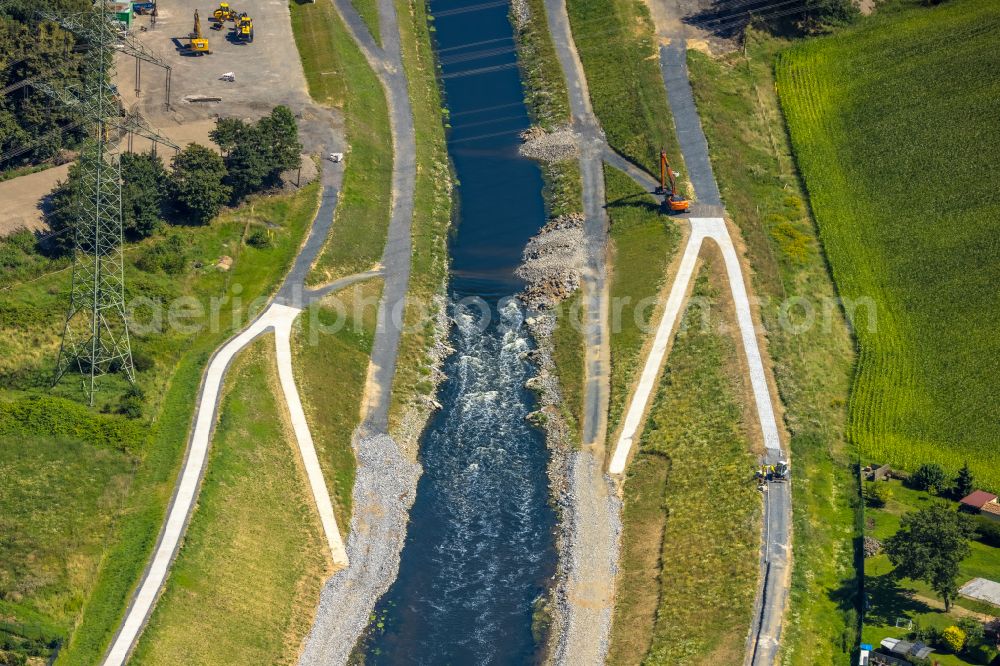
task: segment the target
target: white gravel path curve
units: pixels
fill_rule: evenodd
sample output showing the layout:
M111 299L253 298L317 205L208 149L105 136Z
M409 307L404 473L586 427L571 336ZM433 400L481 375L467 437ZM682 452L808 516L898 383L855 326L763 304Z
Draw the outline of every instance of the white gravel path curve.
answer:
M291 326L301 309L275 303L239 334L218 350L211 360L205 373L195 420L183 466L153 558L130 604L123 622L103 663L107 666L120 666L126 662L144 627L163 588L194 508L206 464L226 371L237 354L258 336L274 329L280 381L304 464L335 567L342 568L348 565L346 550L338 529L332 506L294 381L291 361L290 340Z

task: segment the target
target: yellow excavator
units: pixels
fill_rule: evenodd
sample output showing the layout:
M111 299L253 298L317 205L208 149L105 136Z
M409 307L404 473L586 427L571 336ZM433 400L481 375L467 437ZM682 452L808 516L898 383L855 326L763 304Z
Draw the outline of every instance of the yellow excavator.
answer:
M233 34L237 40L248 42L253 42L254 36L253 19L246 13L244 12L234 19Z
M675 175L668 162L665 150L661 150L660 157L660 184L656 190L656 194L664 195L663 208L664 211L670 213L683 213L688 211L690 206L690 201L678 193L676 186ZM669 177L669 190L666 184Z
M203 37L200 26L200 18L197 8L194 14L194 28L189 37L190 42L189 47L191 51L197 54L210 54L209 44L208 39Z

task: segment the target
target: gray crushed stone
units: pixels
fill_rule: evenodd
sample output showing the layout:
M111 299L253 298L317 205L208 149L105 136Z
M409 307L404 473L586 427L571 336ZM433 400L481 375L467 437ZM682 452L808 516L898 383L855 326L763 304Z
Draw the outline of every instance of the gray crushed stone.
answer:
M332 575L322 590L316 617L299 661L300 666L327 666L346 663L359 637L367 626L376 602L388 589L397 576L401 551L405 541L409 510L415 498L417 481L421 473L420 465L407 459L393 439L386 434L366 435L355 433L354 446L358 464L353 492L353 509L347 547L350 566Z

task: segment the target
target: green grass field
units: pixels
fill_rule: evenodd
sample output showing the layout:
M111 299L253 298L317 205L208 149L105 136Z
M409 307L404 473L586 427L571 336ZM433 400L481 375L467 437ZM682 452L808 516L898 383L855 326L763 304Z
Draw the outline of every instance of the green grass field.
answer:
M1000 393L1000 341L995 324L1000 314L996 286L1000 280L1000 197L1000 147L995 130L1000 123L1000 77L1000 14L992 0L965 0L929 8L916 4L880 13L833 38L810 40L783 53L777 63L777 82L799 164L840 294L847 299L870 298L877 306L877 327L863 308L852 318L861 352L850 404L850 433L865 458L909 469L933 460L954 471L967 459L982 486L1000 491L1000 465L995 454L1000 432L996 414Z
M353 433L360 420L360 409L367 373L376 320L378 302L381 296L382 280L374 279L328 296L319 306L306 311L301 315L293 337L293 360L297 385L334 507L340 530L346 536L350 523L355 460L351 444Z
M584 315L581 295L577 293L559 305L556 311L556 326L552 335L552 358L558 377L562 397L561 410L575 441L579 442L583 419L583 405L585 389L585 347L582 322Z
M673 168L681 173L680 181L684 179L683 159L679 150L658 61L658 46L647 7L641 0L567 0L567 8L574 40L585 72L593 109L613 148L630 160L655 174L659 174L659 150L667 149Z
M187 439L194 400L204 366L212 350L255 314L286 272L316 210L318 187L312 184L297 194L255 198L238 210L226 211L209 226L171 228L163 235L125 248L128 295L133 302L132 347L135 354L146 358L151 365L138 373L138 385L144 390L143 417L133 421L116 414L125 385L119 377L105 377L93 411L80 404L85 398L71 375L50 395L47 388L64 313L69 272L46 272L47 263L22 251L23 282L15 277L0 294L3 363L0 374L0 437L26 447L25 428L35 437L49 442L81 440L91 447L115 448L132 458L125 495L114 506L89 508L75 484L49 487L44 494L29 494L21 499L20 515L34 515L42 498L56 506L80 502L78 522L95 530L93 535L74 537L61 552L74 574L65 580L64 598L75 600L56 609L46 600L49 590L43 584L20 596L16 610L5 614L4 634L15 624L17 634L43 631L54 639L50 647L60 646L59 664L92 664L99 660L126 606L129 594L146 564L160 528ZM35 488L51 465L74 463L64 457L79 449L67 445L66 452L40 443L35 453L52 459L19 471L18 483ZM182 269L176 275L143 266L145 256L169 245L167 237L178 236ZM15 541L5 558L31 562L45 550L45 543ZM270 228L271 247L255 248L243 244L247 231L257 226ZM226 272L215 267L220 257L231 256L234 265ZM95 556L89 539L98 538L101 548ZM143 304L135 300L140 294L152 300ZM157 316L154 302L166 305Z
M660 383L637 453L630 465L624 487L622 554L609 664L627 666L638 664L735 664L741 661L757 586L762 501L750 474L756 462L747 432L746 392L734 341L713 326L704 327L700 304L709 304L717 321L723 308L719 289L726 289L719 257L707 262L695 285L694 300L685 313L688 328L679 332ZM729 307L725 319L734 328L735 317Z
M16 653L45 659L70 631L90 593L108 535L121 515L121 508L133 477L134 461L131 455L74 437L46 437L40 433L23 432L0 437L0 526L0 611L0 661Z
M327 550L278 384L273 335L260 338L240 354L229 370L199 500L168 581L130 662L134 664L294 664L297 660L300 646L309 629L327 565Z
M773 68L775 54L788 44L751 32L746 61L739 52L716 60L694 50L688 53L689 72L720 188L728 211L739 228L752 270L752 285L760 306L790 445L793 474L793 573L790 608L783 634L783 665L846 664L856 640L856 613L860 580L854 561L853 540L858 531L855 511L858 500L857 482L852 469L857 457L846 436L847 402L855 357L844 319L834 300L836 295L796 171L774 87ZM816 324L805 327L800 307L782 311L782 304L803 301L815 309Z
M356 9L371 33L376 43L381 46L381 38L379 21L378 16L378 5L377 0L351 0L351 3Z
M544 0L525 0L532 18L516 31L516 41L518 60L526 95L526 103L534 123L549 131L571 121L567 88L551 36L547 28L546 15Z
M293 1L290 5L293 31L311 96L317 102L342 108L344 115L349 152L346 156L344 180L339 194L334 226L308 278L310 284L323 284L344 276L369 270L381 260L388 227L391 202L392 146L387 106L381 85L330 3L299 4Z
M893 567L886 554L865 559L866 590L871 600L869 610L866 614L863 635L865 641L876 645L885 637L905 638L909 630L895 625L900 618L909 619L923 628L934 627L941 629L954 624L968 611L992 615L1000 614L1000 608L958 596L952 613L945 613L935 593L924 582L897 578L891 574ZM924 508L934 502L944 501L925 492L908 488L898 480L886 482L890 490L890 497L883 508L865 508L866 526L865 533L883 541L897 531L903 514ZM961 563L959 569L959 586L976 576L994 580L1000 575L1000 549L974 540L970 545L973 553ZM935 654L934 658L944 666L961 666L967 664L986 664L997 655L997 650L983 650L976 659L969 655Z
M611 368L608 431L609 438L613 437L624 410L629 391L641 368L640 352L646 340L655 328L655 320L650 324L660 290L667 277L666 271L677 249L681 236L678 226L671 219L660 214L655 200L626 175L605 165L606 200L610 220L609 281L610 308L609 315Z

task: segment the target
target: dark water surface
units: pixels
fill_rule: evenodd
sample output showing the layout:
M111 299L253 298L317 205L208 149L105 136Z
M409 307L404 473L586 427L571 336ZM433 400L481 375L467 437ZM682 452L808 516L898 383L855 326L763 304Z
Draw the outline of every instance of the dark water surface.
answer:
M449 149L459 180L457 230L451 242L452 270L449 311L454 324L450 342L456 351L443 366L447 377L437 396L443 408L435 414L421 444L422 473L397 580L377 606L372 632L362 647L367 664L526 664L535 660L539 648L532 633L532 607L555 572L554 514L548 503L547 454L542 433L528 425L524 417L535 408L533 396L522 387L534 370L523 356L532 347L519 305L507 298L522 287L513 273L526 242L546 221L538 166L517 156L518 134L529 125L506 5L478 0L431 0L437 46L451 121ZM469 303L474 296L486 302Z

